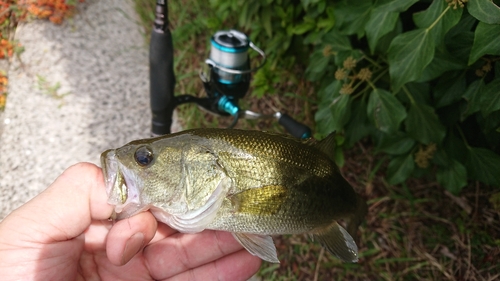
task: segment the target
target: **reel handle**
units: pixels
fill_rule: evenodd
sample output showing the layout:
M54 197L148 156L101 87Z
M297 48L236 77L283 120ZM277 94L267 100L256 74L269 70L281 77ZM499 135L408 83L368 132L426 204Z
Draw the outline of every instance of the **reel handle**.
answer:
M287 132L291 134L293 136L300 139L305 139L311 137L311 132L310 128L303 124L297 121L287 114L285 114L281 113L278 119L279 124L283 126Z

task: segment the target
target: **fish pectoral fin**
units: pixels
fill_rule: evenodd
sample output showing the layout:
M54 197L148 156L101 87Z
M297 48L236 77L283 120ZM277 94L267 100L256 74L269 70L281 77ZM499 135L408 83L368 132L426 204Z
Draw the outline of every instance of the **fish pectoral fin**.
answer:
M230 198L237 212L258 215L272 215L278 212L286 198L287 194L287 190L284 186L276 185L269 185L256 188L252 188L233 195Z
M177 215L168 215L166 222L168 225L175 229L185 233L194 233L202 231L213 221L217 214L227 193L227 190L231 187L231 182L230 178L226 177L221 179L217 187L213 192L204 205L197 209L192 210L183 214Z
M233 235L238 242L251 254L269 262L275 263L279 263L279 259L278 259L275 245L271 236L267 235L246 234L242 233L233 233Z
M316 232L312 233L313 238L318 241L330 252L337 257L345 262L353 262L353 263L358 261L358 249L356 244L354 240L350 234L341 226L336 222L335 222L326 228Z

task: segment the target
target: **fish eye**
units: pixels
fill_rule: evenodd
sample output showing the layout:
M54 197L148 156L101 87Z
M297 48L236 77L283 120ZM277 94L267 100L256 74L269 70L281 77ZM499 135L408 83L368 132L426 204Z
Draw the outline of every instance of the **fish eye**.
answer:
M153 153L150 148L149 148L145 146L141 146L143 147L139 147L135 152L134 156L137 163L141 166L145 167L147 166L153 161L154 157Z

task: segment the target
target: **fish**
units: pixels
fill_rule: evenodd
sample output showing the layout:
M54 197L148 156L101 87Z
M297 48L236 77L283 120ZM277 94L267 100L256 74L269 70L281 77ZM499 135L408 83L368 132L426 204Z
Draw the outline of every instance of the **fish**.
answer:
M272 236L288 234L307 234L334 255L345 262L358 262L358 249L354 237L367 212L366 202L354 190L341 174L334 160L335 134L331 134L321 141L309 140L303 141L283 134L251 130L204 128L188 130L158 137L133 141L119 148L106 150L101 156L101 161L109 204L114 206L113 219L120 220L141 212L149 210L157 220L183 233L197 233L207 229L231 232L235 238L248 252L272 263L280 263ZM342 226L339 221L344 222L346 227Z

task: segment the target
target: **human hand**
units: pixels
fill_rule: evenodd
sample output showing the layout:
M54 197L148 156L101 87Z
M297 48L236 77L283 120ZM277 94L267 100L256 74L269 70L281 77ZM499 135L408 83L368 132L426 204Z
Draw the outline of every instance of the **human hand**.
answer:
M3 280L247 280L258 270L261 260L249 254L228 232L204 231L197 234L181 234L163 224L158 224L150 212L144 212L114 223L107 220L112 213L113 206L106 204L107 198L101 169L92 164L81 163L67 169L56 181L43 192L5 218L0 224L0 275Z

